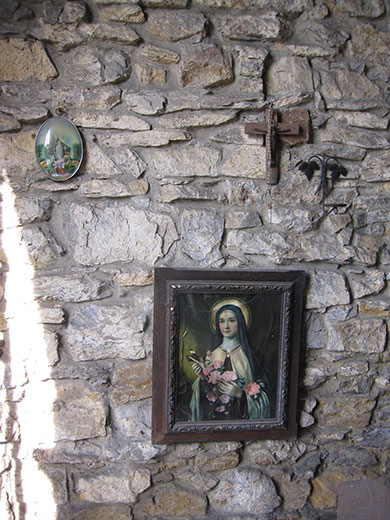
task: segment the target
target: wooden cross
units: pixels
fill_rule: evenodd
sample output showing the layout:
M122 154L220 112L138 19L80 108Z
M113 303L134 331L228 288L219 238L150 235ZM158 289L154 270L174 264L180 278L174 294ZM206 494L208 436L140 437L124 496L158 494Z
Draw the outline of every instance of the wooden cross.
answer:
M303 142L307 142L309 137L309 114L307 110L297 109L282 113L278 113L271 107L266 108L266 118L264 122L254 123L245 123L245 133L252 135L260 135L265 136L266 156L267 180L268 184L274 185L278 183L277 153L277 138L291 145Z

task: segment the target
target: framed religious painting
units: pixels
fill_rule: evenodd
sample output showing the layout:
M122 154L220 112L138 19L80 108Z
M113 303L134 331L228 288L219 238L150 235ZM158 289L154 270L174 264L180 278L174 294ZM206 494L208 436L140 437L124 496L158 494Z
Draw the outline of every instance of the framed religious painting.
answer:
M297 392L305 275L303 271L253 271L193 270L156 267L155 274L152 420L152 442L156 444L175 442L193 442L223 440L282 439L295 438L297 429Z

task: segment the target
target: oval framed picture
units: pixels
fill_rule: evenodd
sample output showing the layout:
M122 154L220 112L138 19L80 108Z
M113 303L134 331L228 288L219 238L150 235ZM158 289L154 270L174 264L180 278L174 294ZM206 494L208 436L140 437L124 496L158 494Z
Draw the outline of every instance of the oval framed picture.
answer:
M81 165L83 157L83 143L79 132L75 125L68 120L62 117L52 117L45 122L40 128L37 134L35 144L36 157L41 168L52 180L59 181L69 180L77 172Z

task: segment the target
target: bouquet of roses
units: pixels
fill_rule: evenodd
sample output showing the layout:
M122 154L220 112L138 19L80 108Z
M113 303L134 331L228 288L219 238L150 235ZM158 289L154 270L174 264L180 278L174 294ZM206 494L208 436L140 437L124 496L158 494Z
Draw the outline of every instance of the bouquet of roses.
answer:
M230 396L219 389L220 382L233 382L250 396L254 398L258 397L262 389L263 383L258 381L247 384L243 378L239 377L234 370L227 370L220 360L211 361L211 352L208 351L205 358L199 358L195 351L191 351L187 359L198 364L202 367L202 372L200 376L207 384L206 394L206 398L212 408L211 413L224 414L228 413L231 400Z

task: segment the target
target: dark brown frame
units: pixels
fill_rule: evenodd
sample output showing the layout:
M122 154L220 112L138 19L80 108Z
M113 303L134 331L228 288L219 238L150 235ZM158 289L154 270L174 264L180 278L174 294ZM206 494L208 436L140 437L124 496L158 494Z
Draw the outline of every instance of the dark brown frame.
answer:
M155 268L153 372L152 423L152 442L156 444L175 442L194 442L224 440L285 439L295 438L297 431L297 398L299 359L305 278L304 271L249 271L197 270L166 268ZM274 294L280 301L279 337L278 341L277 390L275 401L275 416L270 419L252 419L232 421L177 421L177 397L179 360L179 349L178 344L180 320L179 299L186 294L219 296L242 295L261 295L265 298Z

